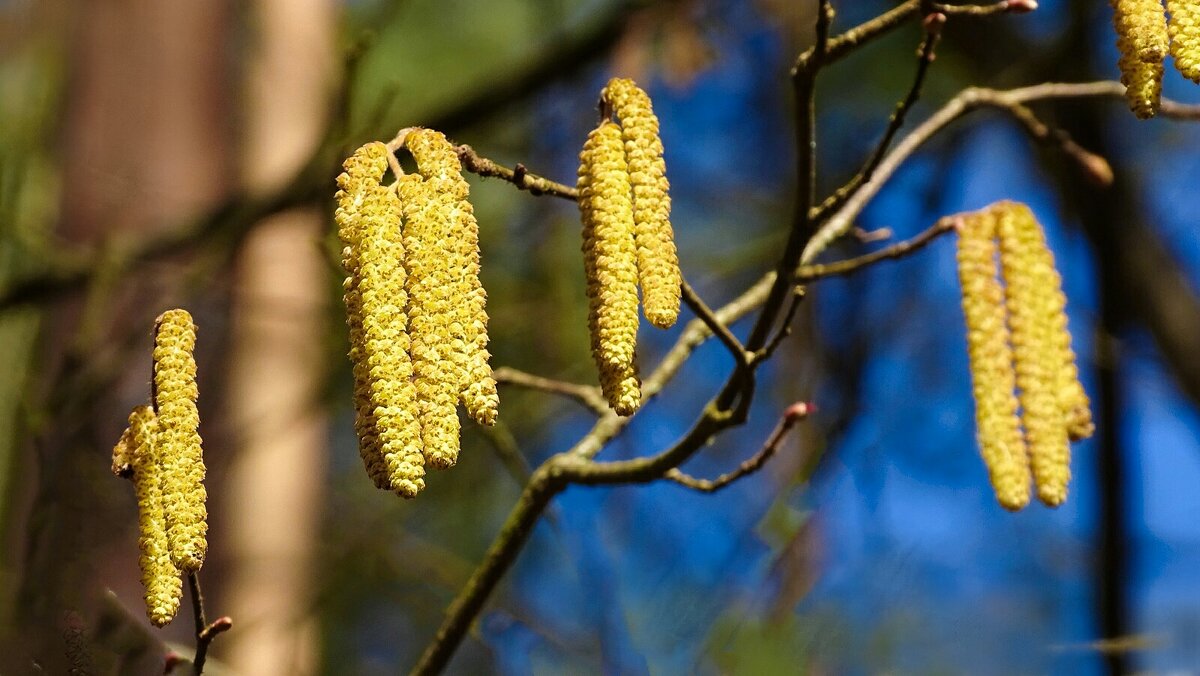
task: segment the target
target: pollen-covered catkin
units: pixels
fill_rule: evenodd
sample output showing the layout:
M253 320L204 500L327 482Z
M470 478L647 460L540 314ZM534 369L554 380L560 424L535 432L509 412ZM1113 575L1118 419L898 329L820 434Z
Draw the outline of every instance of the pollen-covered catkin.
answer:
M355 429L359 444L359 452L368 474L377 488L385 489L390 487L391 479L380 448L371 394L369 371L365 352L366 347L362 329L360 255L362 237L361 218L361 205L368 195L370 187L378 185L387 168L387 149L382 143L374 142L360 147L343 164L344 172L337 177L338 190L336 197L337 208L335 214L339 237L343 245L342 263L348 274L343 284L349 334L349 356L352 366L354 389Z
M1113 23L1118 37L1117 42L1121 55L1118 65L1121 72L1121 82L1127 87L1126 98L1137 118L1146 119L1156 114L1160 104L1163 63L1170 42L1165 15L1161 0L1110 0L1114 13Z
M658 121L653 111L649 96L630 79L612 78L600 96L611 103L620 122L633 198L634 232L644 315L650 323L659 328L669 328L677 321L681 298L681 276L670 218L670 201Z
M1016 382L1032 470L1039 497L1047 505L1056 506L1065 501L1070 477L1070 452L1065 414L1059 399L1059 373L1064 365L1062 355L1054 335L1059 320L1048 312L1051 289L1045 288L1046 243L1041 228L1027 206L1011 202L1002 202L990 208L995 213L1016 373Z
M1200 84L1200 0L1166 0L1166 7L1169 14L1168 28L1171 42L1170 51L1176 67L1182 75Z
M361 208L359 254L360 294L363 344L371 402L379 447L388 473L390 488L403 497L414 498L424 487L424 458L420 448L420 425L416 414L418 397L413 381L413 365L409 355L411 342L407 328L409 299L405 290L407 276L403 263L406 259L401 233L402 209L395 189L378 184L368 186Z
M449 229L444 246L447 258L442 264L448 268L454 288L453 295L459 301L452 303L455 314L450 326L453 343L451 355L459 372L459 397L471 418L480 424L493 425L498 412L498 395L489 360L486 304L487 296L479 278L480 268L479 229L469 197L469 185L463 177L461 164L454 147L442 133L431 130L415 129L406 138L406 145L412 154L427 185L439 198L435 205L448 210L447 218Z
M158 422L151 407L143 405L135 408L129 416L129 432L133 471L132 478L135 486L139 517L139 559L147 616L154 625L161 627L170 622L178 611L182 594L181 572L172 559L169 549L161 483L162 467L157 445Z
M1030 497L1030 479L1029 460L1017 413L1018 403L1014 393L1015 377L1003 291L998 276L996 257L997 248L994 240L996 221L994 212L986 211L967 215L959 225L957 254L958 272L962 289L962 305L966 321L969 359L976 410L978 443L998 500L1005 509L1018 510L1027 505Z
M582 151L578 186L580 193L579 201L583 226L583 249L593 355L598 367L602 389L611 406L621 415L630 415L640 404L640 389L634 364L638 323L636 255L633 232L634 228L630 186L620 128L607 119L590 133Z
M159 431L157 449L163 468L162 482L163 500L171 557L175 564L186 573L201 569L207 549L206 492L203 483L205 473L200 436L198 432L199 416L197 407L196 364L193 356L196 334L191 315L186 310L176 309L161 314L156 323L153 373L155 401Z

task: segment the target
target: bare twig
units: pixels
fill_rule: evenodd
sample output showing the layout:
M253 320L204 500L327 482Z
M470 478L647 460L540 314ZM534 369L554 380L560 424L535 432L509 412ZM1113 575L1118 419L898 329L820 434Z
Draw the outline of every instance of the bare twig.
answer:
M598 387L567 382L535 375L509 367L499 367L493 373L494 379L499 383L509 384L563 396L580 403L598 415L604 415L610 412L610 407Z
M226 616L219 617L211 623L207 622L205 615L204 601L197 572L189 572L187 578L191 595L197 645L195 655L193 659L193 675L198 676L202 674L207 658L207 653L210 645L215 638L232 627L232 619Z
M796 275L798 282L806 282L827 277L846 275L884 260L900 258L915 252L931 242L940 235L955 230L954 219L947 217L940 220L911 239L894 244L881 250L846 260L825 264L812 264L800 266Z
M1089 151L1078 145L1065 130L1045 124L1029 107L1019 103L1013 103L1006 109L1029 135L1040 144L1050 147L1062 153L1077 164L1087 179L1099 187L1106 187L1112 184L1114 177L1111 166L1105 158Z
M851 195L871 179L899 130L903 126L907 113L919 98L929 69L935 58L934 50L941 34L941 29L945 22L945 16L941 14L934 14L926 19L924 37L918 51L917 68L911 85L904 99L897 104L889 119L883 136L862 169L845 184L839 188L810 213L810 220L818 223L827 215L839 209Z
M579 199L577 189L528 172L524 165L518 163L513 170L500 165L489 159L479 156L471 146L463 144L455 147L464 169L479 176L499 178L515 185L518 189L527 191L534 195L550 195L573 201Z
M783 441L794 426L812 411L812 405L799 401L788 408L762 447L751 457L742 463L734 471L724 474L713 480L695 478L674 467L667 471L663 478L701 492L712 493L730 485L736 481L761 469L772 456L777 452Z
M708 328L725 346L734 358L735 362L740 368L748 364L750 357L738 338L732 334L728 326L721 322L712 311L698 295L686 280L681 281L682 299Z

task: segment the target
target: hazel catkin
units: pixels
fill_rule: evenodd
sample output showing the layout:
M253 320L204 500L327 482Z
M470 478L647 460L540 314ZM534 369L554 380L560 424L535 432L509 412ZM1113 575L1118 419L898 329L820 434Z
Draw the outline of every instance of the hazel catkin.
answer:
M1200 85L1200 0L1166 0L1166 7L1169 14L1168 30L1170 38L1170 52L1177 70L1185 77Z
M638 326L637 287L638 274L634 241L634 222L629 178L620 127L606 120L590 133L581 153L578 185L583 231L583 249L592 351L599 371L602 391L612 407L619 415L630 415L640 404L640 387L635 366L636 335Z
M139 559L147 616L155 626L162 627L173 619L179 609L182 593L181 572L172 559L168 539L161 482L162 470L158 444L158 421L151 407L144 405L134 408L129 417L129 439L132 452L132 478L136 492L139 520Z
M206 494L203 482L205 471L200 436L198 432L199 418L197 407L196 364L193 356L196 334L191 315L185 310L177 309L164 312L156 321L153 378L155 406L158 422L157 451L162 463L162 490L171 558L183 572L194 572L202 567L207 548L207 529Z
M632 193L635 244L644 315L657 328L670 328L677 321L681 297L681 276L670 219L669 183L665 175L664 149L659 133L659 122L653 111L650 97L630 79L612 78L600 95L612 105L620 124Z
M1113 24L1117 34L1117 45L1121 54L1118 64L1121 74L1121 81L1126 87L1126 97L1131 109L1139 119L1148 119L1156 114L1160 104L1164 60L1170 41L1165 14L1161 0L1109 0L1114 12Z
M1021 433L1017 399L1014 393L1015 377L1003 291L997 275L995 234L996 220L994 212L984 211L965 216L959 225L957 254L958 271L962 292L962 305L967 327L968 352L976 410L977 433L980 449L999 503L1008 510L1019 510L1029 502L1030 480L1027 450Z

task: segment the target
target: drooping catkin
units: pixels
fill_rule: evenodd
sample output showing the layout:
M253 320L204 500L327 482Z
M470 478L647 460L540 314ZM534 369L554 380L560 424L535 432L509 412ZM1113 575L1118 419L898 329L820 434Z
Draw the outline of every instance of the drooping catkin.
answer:
M649 96L630 79L612 78L600 95L612 105L620 123L633 199L634 235L644 314L649 322L659 328L669 328L677 321L681 297L681 276L670 218L670 200L658 120L653 111Z
M207 548L206 492L203 483L205 475L197 406L196 364L193 356L196 334L191 315L186 310L176 309L162 313L156 321L153 378L155 405L159 429L157 451L162 462L162 488L171 558L183 572L195 572L202 567Z
M390 488L405 498L415 497L424 487L424 458L420 445L420 424L417 417L418 392L413 382L413 364L409 356L411 342L407 327L409 298L405 289L408 277L403 262L407 259L401 235L402 209L395 189L376 184L369 186L361 208L359 254L363 352L366 362L370 395L379 446L388 474Z
M1002 202L989 209L996 214L996 226L1000 244L1006 298L1023 424L1034 478L1040 499L1049 506L1056 506L1065 501L1070 477L1070 452L1065 411L1060 400L1060 376L1065 364L1056 334L1065 318L1060 307L1056 316L1052 314L1053 296L1059 289L1046 287L1047 277L1045 269L1048 249L1041 228L1027 206L1011 202Z
M1126 97L1132 111L1142 120L1151 117L1159 110L1164 58L1168 50L1170 41L1162 0L1109 0L1114 12L1113 24L1117 34L1117 45L1121 54L1118 64L1121 74L1121 81L1126 87Z
M454 147L441 132L417 128L406 137L406 146L412 154L429 189L438 196L437 207L450 210L447 216L449 230L444 247L447 255L443 265L447 267L454 286L452 307L456 313L450 325L453 344L451 355L459 372L459 397L471 418L482 425L493 425L498 412L498 395L489 360L486 304L487 294L480 281L479 229L469 197L469 185L462 175L462 167Z
M590 133L581 153L578 186L583 229L583 248L592 350L599 371L602 391L615 411L621 415L630 415L640 404L640 387L635 368L636 335L638 326L637 285L638 277L634 239L634 224L629 177L620 128L607 119Z
M151 407L144 405L134 408L129 417L129 433L133 471L132 479L135 486L139 517L139 559L147 616L154 625L161 627L170 622L178 611L182 594L182 583L180 570L172 560L168 539L162 487L162 471L158 442L158 421Z
M1166 7L1169 14L1168 28L1170 37L1170 51L1176 67L1183 76L1200 85L1200 0L1166 0Z
M387 167L387 149L382 143L374 142L360 147L343 164L344 172L336 178L339 189L335 196L337 204L335 215L339 237L343 245L342 263L348 275L343 284L349 334L349 356L352 366L354 387L355 429L359 444L359 452L368 474L377 488L390 488L391 476L385 464L380 446L371 395L369 372L365 351L366 347L362 329L360 251L362 238L361 225L361 207L371 187L378 185Z
M962 294L962 305L967 327L968 351L975 400L978 442L998 501L1005 509L1018 510L1028 504L1030 493L1029 460L1017 413L1018 403L1014 393L1015 377L1003 291L998 278L995 240L996 217L992 211L982 211L964 216L958 232L957 262Z

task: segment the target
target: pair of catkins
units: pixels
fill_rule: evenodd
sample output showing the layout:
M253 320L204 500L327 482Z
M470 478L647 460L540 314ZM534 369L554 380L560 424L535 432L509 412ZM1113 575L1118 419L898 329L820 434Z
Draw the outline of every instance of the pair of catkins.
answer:
M1093 428L1088 398L1081 384L1071 344L1060 277L1042 229L1027 205L1005 201L959 218L957 258L976 410L978 443L999 503L1009 510L1019 510L1029 502L1031 473L1041 502L1057 507L1066 500L1070 475L1070 442L1091 436Z
M1200 0L1165 0L1165 12L1163 0L1110 0L1114 13L1113 23L1118 37L1117 44L1121 55L1118 63L1128 102L1135 115L1142 119L1153 117L1159 110L1165 58L1169 53L1181 75L1200 84Z

